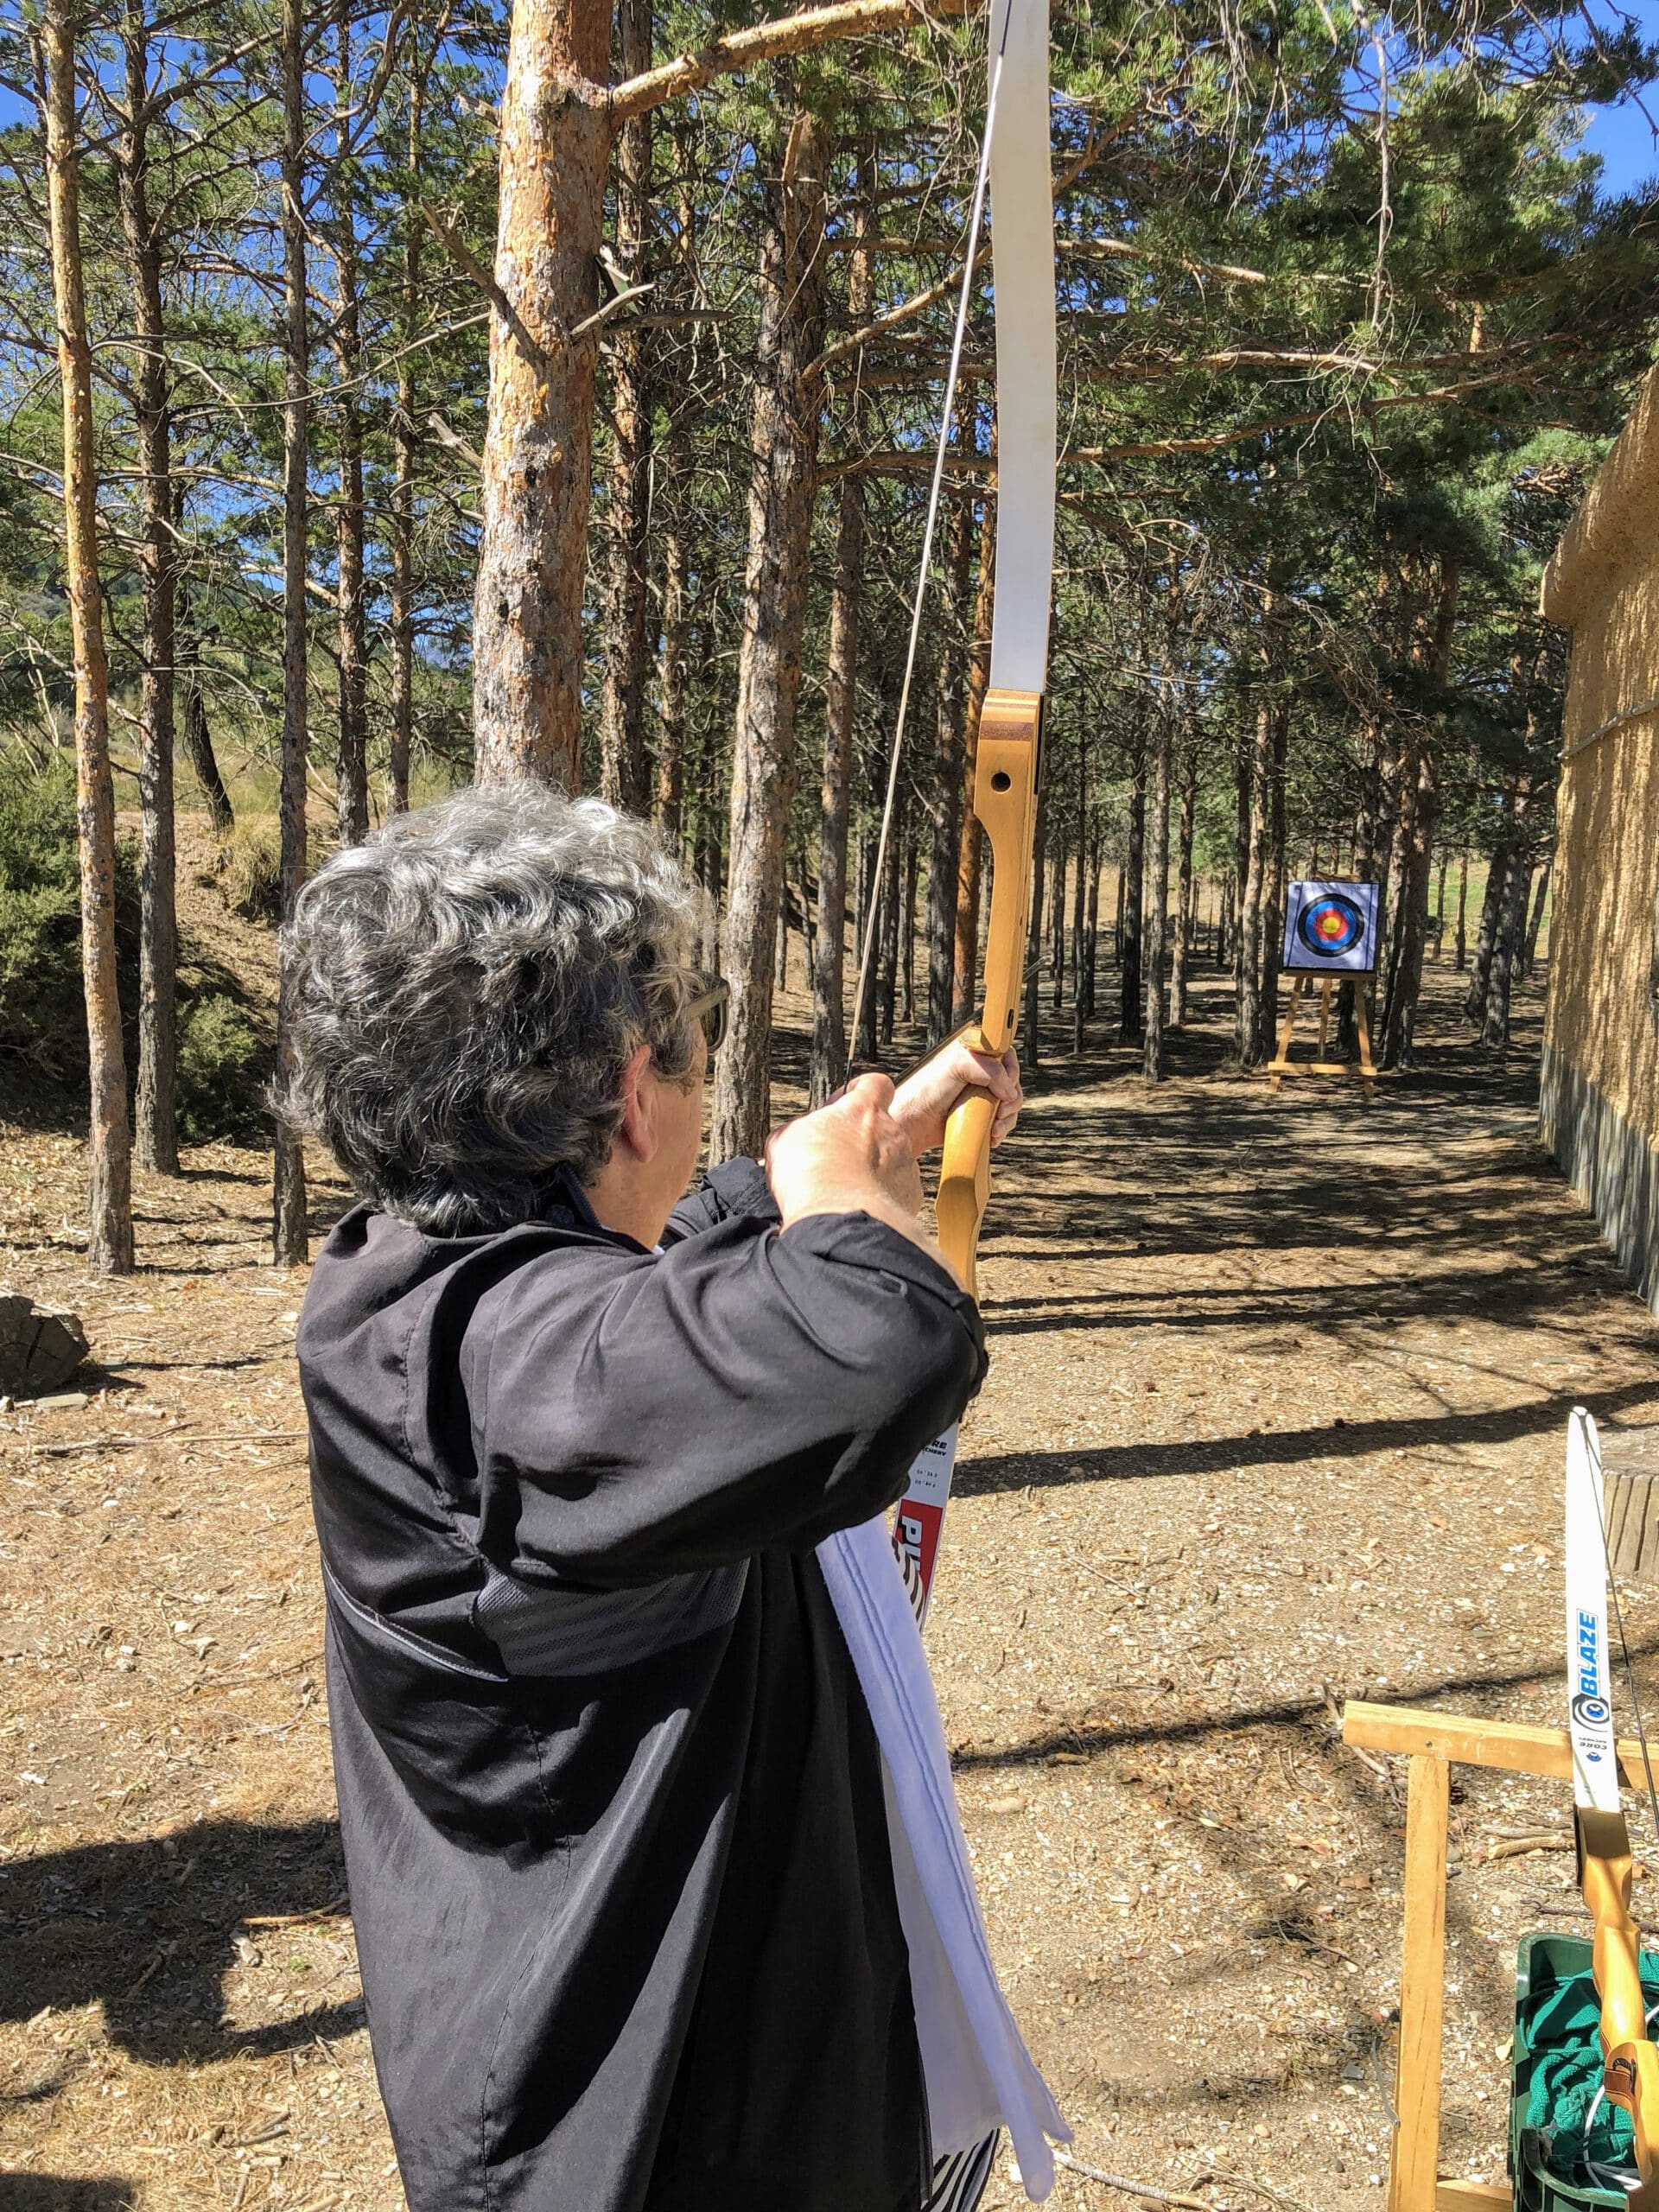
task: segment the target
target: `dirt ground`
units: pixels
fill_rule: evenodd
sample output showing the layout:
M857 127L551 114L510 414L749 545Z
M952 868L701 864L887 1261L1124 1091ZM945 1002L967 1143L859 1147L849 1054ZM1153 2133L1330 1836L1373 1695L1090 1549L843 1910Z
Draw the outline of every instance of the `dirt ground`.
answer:
M1565 1414L1580 1400L1614 1428L1659 1420L1659 1334L1533 1138L1537 996L1507 1067L1468 1046L1441 972L1423 1019L1421 1069L1370 1103L1310 1080L1279 1097L1223 1070L1226 991L1206 980L1170 1083L1149 1093L1122 1046L1063 1058L1057 1029L1021 1128L1001 1156L982 1258L993 1370L968 1424L929 1637L994 1945L1018 2015L1093 2167L1223 2211L1355 2212L1382 2202L1398 1954L1404 1774L1337 1743L1339 1704L1354 1694L1544 1721L1561 1718L1560 1484ZM140 1273L112 1284L84 1273L77 1141L31 1122L0 1125L0 1278L83 1313L99 1361L86 1402L0 1411L0 2204L7 2212L391 2209L402 2203L364 2031L329 1780L318 1579L291 1343L304 1280L267 1263L267 1161L226 1147L194 1151L181 1182L139 1179ZM1452 1814L1445 2171L1499 2176L1515 1942L1530 1926L1576 1924L1565 1789L1465 1772ZM1122 2209L1132 2201L1071 2170L1053 2202ZM1655 1599L1627 1592L1625 1618L1641 1655L1659 1637ZM1494 1859L1492 1848L1543 1827L1560 1847ZM314 1192L319 1234L343 1198L320 1174ZM1026 2201L1005 2161L987 2203ZM800 1074L799 1034L784 1035L784 1074Z

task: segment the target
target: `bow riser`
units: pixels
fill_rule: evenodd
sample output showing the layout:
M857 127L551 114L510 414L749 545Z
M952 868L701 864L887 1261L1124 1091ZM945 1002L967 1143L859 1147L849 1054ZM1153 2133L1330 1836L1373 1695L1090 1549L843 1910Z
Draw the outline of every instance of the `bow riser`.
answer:
M981 1014L970 1040L977 1049L1000 1056L1013 1043L1017 1031L1029 925L1032 859L1040 765L1043 702L1040 694L992 690L986 694L980 726L973 805L991 853L992 887ZM996 1102L984 1090L964 1096L948 1120L936 1206L940 1249L966 1289L976 1294L976 1247L981 1222L988 1197L990 1141Z

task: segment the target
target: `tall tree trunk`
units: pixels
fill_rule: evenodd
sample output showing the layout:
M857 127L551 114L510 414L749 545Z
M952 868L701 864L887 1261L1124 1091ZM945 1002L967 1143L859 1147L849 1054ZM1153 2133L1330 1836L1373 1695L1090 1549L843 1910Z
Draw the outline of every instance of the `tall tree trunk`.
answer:
M900 912L901 932L899 962L899 1018L908 1027L915 1022L915 925L920 880L921 848L912 828L907 830L905 852L905 893ZM954 893L954 867L951 881Z
M1282 960L1283 924L1287 879L1287 804L1289 701L1276 700L1274 709L1268 867L1263 912L1262 993L1264 1045L1270 1045L1276 1033L1279 1014L1279 980Z
M1084 966L1085 1019L1093 1019L1096 1011L1096 984L1098 953L1100 880L1103 863L1103 839L1097 824L1090 836L1089 856L1089 880Z
M658 826L676 852L680 849L683 824L688 644L690 626L688 553L683 523L677 515L663 533L662 621L658 655L658 708L655 817Z
M1130 776L1124 875L1122 945L1120 982L1120 1036L1125 1044L1141 1043L1144 1038L1143 915L1147 779L1146 710L1143 693L1135 702L1129 762Z
M1433 732L1426 735L1418 755L1397 904L1398 933L1389 950L1389 988L1378 1064L1388 1069L1411 1065L1416 1009L1421 993L1433 849L1439 825L1440 798L1439 763ZM1433 684L1443 689L1448 680L1460 582L1460 564L1454 554L1442 552L1434 607L1420 658Z
M1089 931L1089 727L1077 731L1077 874L1071 888L1071 1045L1074 1056L1084 1049L1084 1023L1089 1016L1089 959L1084 942Z
M724 885L724 857L721 832L728 801L724 749L711 728L705 729L703 747L704 767L703 787L701 795L702 843L701 881L704 889L703 924L700 945L700 963L706 971L717 968L720 956L720 910ZM712 609L703 661L706 673L711 668L715 658Z
M768 207L759 276L760 307L752 416L749 538L734 755L725 972L732 986L729 1033L718 1064L711 1126L712 1156L760 1155L769 1130L772 1007L770 950L781 883L785 834L796 779L795 743L802 642L810 575L810 532L821 386L814 365L822 340L828 134L821 122L804 110L795 116L778 176L767 188Z
M1484 893L1464 1006L1465 1018L1478 1025L1484 1023L1499 912L1514 854L1514 846L1506 834L1495 846L1489 864Z
M1143 1075L1147 1083L1161 1083L1166 1074L1166 998L1171 763L1173 705L1166 692L1157 700L1154 711L1149 834L1146 865L1146 918L1147 969Z
M228 836L234 828L234 810L219 772L213 744L199 669L192 658L186 696L185 746L193 770L207 799L212 827L218 836Z
M1193 932L1193 854L1198 758L1196 734L1190 736L1182 770L1178 868L1178 919L1172 979L1171 1027L1183 1028L1187 1016L1188 983Z
M613 452L607 518L607 570L603 676L600 734L601 789L605 798L632 815L645 813L648 783L644 720L648 655L646 626L650 524L652 402L648 374L652 334L624 323L611 344ZM615 251L617 267L628 286L645 281L652 207L652 125L649 113L625 122L616 137ZM650 68L652 53L652 0L617 0L618 61L624 81Z
M855 724L860 613L862 586L865 512L863 479L855 471L840 479L826 669L824 737L821 789L818 883L812 963L813 1025L809 1074L809 1102L815 1108L823 1103L842 1079L848 1064L845 1004L848 846ZM873 300L873 257L863 245L871 226L871 166L862 156L858 162L851 223L856 246L850 258L847 309L849 324L856 329L868 321ZM847 438L855 450L861 442L866 401L861 385L851 395Z
M188 589L175 570L175 661L185 689L184 742L190 765L206 799L215 835L226 836L234 827L234 810L220 774L212 740L200 672L200 640L191 622ZM182 524L182 499L175 492L175 543Z
M826 673L825 730L821 791L818 886L813 960L813 1027L809 1095L813 1107L823 1104L842 1078L848 1063L845 1005L845 952L847 925L847 865L856 698L859 617L862 582L864 499L863 479L853 473L841 479Z
M575 791L581 785L583 582L587 562L597 333L569 336L594 311L612 127L603 86L608 66L609 0L518 0L514 7L498 138L499 213L493 280L513 319L492 312L488 419L481 492L483 517L474 594L474 714L476 772L481 781L532 775Z
M139 709L139 773L142 829L138 1068L134 1135L140 1165L168 1174L179 1171L175 1114L177 944L174 778L177 569L160 238L149 207L148 31L141 0L129 0L122 30L125 72L126 124L117 155L116 171L132 304L136 361L133 374L140 472L144 620Z
M1435 899L1435 925L1434 931L1435 955L1437 964L1443 961L1446 912L1446 893L1450 860L1450 849L1444 846L1440 849Z
M365 505L362 416L359 393L361 354L359 276L354 166L346 151L352 124L353 95L350 12L342 9L338 25L333 254L337 287L334 348L340 384L339 407L339 482L336 510L338 694L335 830L341 846L360 842L368 833L367 741L367 664L365 596Z
M967 493L957 493L949 505L943 594L947 629L940 656L936 704L933 788L929 806L931 830L926 929L928 963L927 1039L930 1046L938 1044L954 1027L956 925L963 798L963 744L966 694L966 645L954 627L966 602L973 556L972 505Z
M1465 969L1466 958L1466 909L1469 868L1469 849L1466 844L1461 849L1459 859L1459 893L1455 952L1455 968L1459 973Z
M414 731L415 597L413 567L416 477L419 454L416 334L422 320L422 270L424 226L415 206L405 205L399 307L400 353L394 414L394 468L390 519L391 702L386 804L388 814L406 810L410 802L410 767ZM424 106L431 56L429 53L411 72L406 137L406 168L412 187L422 164Z
M1359 880L1373 880L1381 798L1382 740L1379 721L1373 716L1367 719L1364 734L1364 760L1353 829L1354 872Z
M1048 897L1048 976L1055 994L1055 1013L1058 1013L1066 992L1066 879L1071 855L1066 852L1066 832L1062 823L1055 823L1055 880Z
M1382 927L1377 986L1380 1008L1379 1064L1385 1066L1395 1065L1388 1057L1389 1039L1395 1033L1395 1013L1403 951L1412 931L1408 909L1414 891L1411 861L1419 832L1419 814L1425 759L1423 744L1414 739L1402 748L1396 763L1395 804L1384 892L1379 902Z
M1529 860L1517 847L1510 853L1497 909L1480 1043L1492 1049L1507 1049L1510 1040L1510 1002L1515 970L1523 942L1531 870Z
M1415 805L1420 754L1415 739L1402 739L1389 746L1381 771L1377 848L1372 870L1378 885L1377 988L1380 1003L1386 999L1397 925L1396 905Z
M976 1002L982 880L982 832L969 798L963 806L956 918L952 1026L959 1026L971 1017ZM994 518L989 501L982 507L979 576L969 653L962 753L963 791L970 796L974 783L981 714L988 682L989 649L995 595Z
M309 372L304 162L306 142L304 35L304 0L283 0L281 41L283 94L283 135L281 161L285 326L283 446L283 715L280 798L280 908L284 923L289 916L307 871L308 655L307 615ZM277 1266L303 1265L309 1256L303 1149L281 1125L276 1134L273 1205L273 1251ZM292 1071L294 1010L291 963L283 959L278 988L276 1062L279 1084Z
M883 1049L892 1046L896 1009L897 970L902 933L900 912L905 876L905 849L909 841L907 810L902 800L890 841L884 883L877 998L879 1008L880 1042Z
M1236 738L1234 763L1235 804L1233 873L1230 888L1229 910L1232 945L1232 966L1236 986L1242 974L1242 931L1240 918L1243 893L1248 881L1252 839L1251 831L1255 776L1255 747L1241 734Z
M1271 860L1271 797L1274 724L1272 703L1264 696L1257 705L1255 737L1249 764L1249 803L1245 874L1237 909L1236 1046L1240 1067L1252 1069L1266 1059L1268 1038L1264 986L1268 948L1266 941Z
M1522 974L1530 980L1535 972L1538 944L1552 872L1552 854L1547 850L1543 856L1526 937Z
M75 39L73 0L48 0L43 25L47 74L46 143L51 259L61 391L67 580L74 660L77 809L84 985L90 1065L88 1264L99 1274L127 1274L134 1266L130 1130L116 963L114 803L109 738L108 685L96 537L97 487L90 344L87 333L79 204L79 156L75 98Z
M878 991L874 985L879 976L880 956L887 919L886 874L878 880L876 862L880 841L874 834L861 841L860 860L860 889L856 938L863 957L862 948L868 939L870 948L872 985L867 988L855 1020L852 1041L853 1060L869 1065L880 1058Z
M1077 810L1077 872L1071 881L1071 1058L1080 1059L1084 1047L1084 1024L1089 1018L1089 969L1086 965L1086 938L1089 934L1089 831L1084 820L1084 809Z

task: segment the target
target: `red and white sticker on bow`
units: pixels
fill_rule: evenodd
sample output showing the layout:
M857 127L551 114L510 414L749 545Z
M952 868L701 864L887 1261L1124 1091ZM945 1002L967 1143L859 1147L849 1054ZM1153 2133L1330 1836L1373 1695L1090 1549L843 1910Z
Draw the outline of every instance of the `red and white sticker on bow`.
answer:
M911 1467L905 1492L898 1507L894 1528L894 1546L902 1561L907 1560L920 1586L925 1602L933 1578L940 1530L951 1486L957 1452L957 1426L954 1424L924 1449Z

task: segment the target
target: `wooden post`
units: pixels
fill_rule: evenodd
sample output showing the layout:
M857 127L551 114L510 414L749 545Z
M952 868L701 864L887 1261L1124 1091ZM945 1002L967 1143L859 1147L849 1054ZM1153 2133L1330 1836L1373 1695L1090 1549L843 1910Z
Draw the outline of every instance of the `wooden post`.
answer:
M1618 1582L1651 1585L1659 1568L1659 1435L1651 1430L1624 1431L1609 1427L1604 1448L1604 1510L1611 1573Z
M1399 2125L1390 2164L1388 2212L1434 2212L1440 2133L1449 1774L1446 1758L1421 1753L1410 1760L1405 1852L1403 1943L1395 2101Z
M1355 980L1354 1008L1361 1074L1368 1085L1374 1089L1376 1074L1372 1055L1366 987L1370 978L1358 976Z
M1289 1052L1300 999L1309 984L1309 979L1305 974L1296 974L1289 990L1276 1056L1269 1069L1269 1093L1277 1094L1283 1075L1289 1068Z

